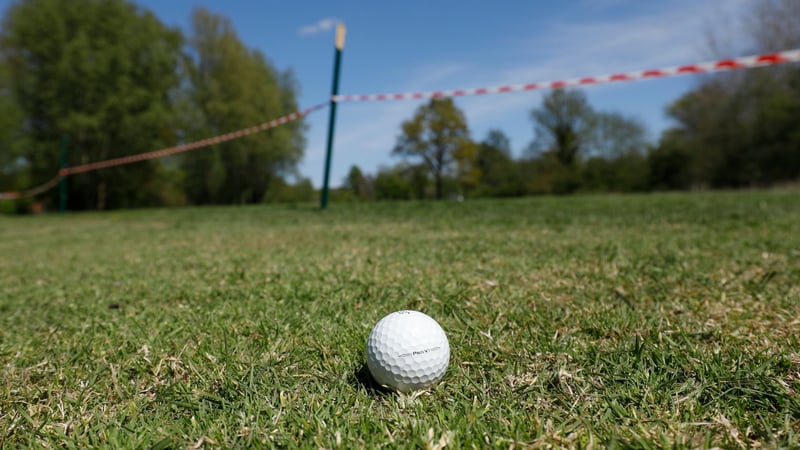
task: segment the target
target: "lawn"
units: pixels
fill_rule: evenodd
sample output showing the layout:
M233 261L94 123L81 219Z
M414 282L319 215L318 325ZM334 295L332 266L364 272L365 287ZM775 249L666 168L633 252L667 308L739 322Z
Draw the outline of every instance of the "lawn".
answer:
M800 447L800 192L781 190L711 193L585 196L454 202L335 204L322 213L311 205L194 208L0 218L0 447L112 448L263 447L345 448L624 447ZM364 344L373 325L387 313L402 309L420 310L437 319L448 335L453 356L443 382L428 390L408 395L389 393L372 383L365 366Z

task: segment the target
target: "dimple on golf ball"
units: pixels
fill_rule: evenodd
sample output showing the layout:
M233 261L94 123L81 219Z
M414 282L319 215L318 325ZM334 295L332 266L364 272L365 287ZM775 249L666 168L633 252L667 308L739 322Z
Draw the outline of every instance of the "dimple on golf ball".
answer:
M448 339L440 325L431 317L421 312L405 310L391 313L380 320L371 331L366 344L366 357L369 370L376 382L400 392L407 392L428 387L439 381L443 376L449 364L450 350Z

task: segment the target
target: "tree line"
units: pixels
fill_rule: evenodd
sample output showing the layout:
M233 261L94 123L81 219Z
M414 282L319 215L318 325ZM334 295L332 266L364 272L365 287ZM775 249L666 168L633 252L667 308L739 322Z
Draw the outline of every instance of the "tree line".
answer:
M0 190L25 189L51 179L61 166L61 147L66 147L66 166L71 166L149 151L232 131L297 111L298 83L290 70L278 70L262 53L244 46L230 21L201 7L193 11L189 33L165 25L151 13L126 0L27 0L14 3L5 11L0 32L0 182ZM256 203L276 198L314 195L309 179L290 187L285 180L296 175L296 165L303 155L305 140L303 121L296 121L250 137L173 157L95 171L67 178L70 210L192 204ZM36 200L50 206L57 205L57 190L40 196ZM23 210L29 207L29 201L19 201L12 207Z
M188 32L166 26L151 13L126 0L20 0L5 10L0 36L0 190L21 190L49 180L59 170L62 145L68 167L199 140L297 111L298 84L290 70L278 70L263 54L244 45L229 20L200 7L194 11ZM673 125L652 142L640 120L616 112L596 110L579 89L559 89L548 92L540 104L530 110L533 139L521 155L514 157L509 140L500 127L489 131L482 140L473 140L465 115L452 99L431 99L400 125L395 147L386 150L400 161L369 175L355 165L332 198L370 200L521 196L525 195L762 187L797 182L800 174L800 70L796 64L702 77L696 87L667 107ZM68 177L70 210L103 209L166 205L256 203L268 201L311 201L317 195L310 180L298 176L297 165L304 153L306 124L300 120L250 137L179 155ZM766 0L754 4L747 14L751 51L760 53L800 47L800 1ZM57 190L35 198L47 207L58 206ZM29 200L0 204L0 208L30 209Z
M657 143L649 143L644 125L636 119L612 112L597 111L590 106L584 93L579 90L556 89L545 95L541 105L530 112L535 138L522 158L513 158L509 139L501 129L493 129L479 142L472 142L464 115L451 99L433 99L418 108L413 117L402 124L393 155L403 157L403 161L391 167L383 167L374 175L366 174L357 166L352 166L338 195L340 199L380 200L481 197L502 197L583 192L630 192L767 187L800 181L800 68L784 68L777 70L761 70L739 78L717 77L708 80L670 105L667 111L676 125L664 131Z
M514 196L584 192L621 192L769 187L800 182L800 69L794 64L703 77L695 88L669 105L666 112L674 124L662 133L656 142L650 142L644 125L635 118L593 108L582 91L574 89L557 89L545 94L541 105L530 111L534 140L520 157L513 158L508 137L499 129L492 130L479 142L472 141L464 114L451 99L433 99L418 108L413 117L402 123L392 155L403 158L396 166L380 168L376 174L366 174L357 166L352 166L338 195L343 199L412 199ZM755 4L745 18L753 52L760 53L800 48L800 3L792 0L767 0Z

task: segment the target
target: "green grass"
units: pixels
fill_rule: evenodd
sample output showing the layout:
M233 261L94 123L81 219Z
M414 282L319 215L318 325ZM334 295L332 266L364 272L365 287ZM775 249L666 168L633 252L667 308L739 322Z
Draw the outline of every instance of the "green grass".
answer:
M800 198L797 191L600 196L444 203L335 204L324 214L311 207L267 206L134 211L0 219L0 446L91 447L291 447L324 448L431 447L473 448L496 447L799 447L800 441ZM365 370L364 344L371 327L384 315L398 309L418 309L436 318L448 333L453 355L443 383L414 396L386 393L372 384Z

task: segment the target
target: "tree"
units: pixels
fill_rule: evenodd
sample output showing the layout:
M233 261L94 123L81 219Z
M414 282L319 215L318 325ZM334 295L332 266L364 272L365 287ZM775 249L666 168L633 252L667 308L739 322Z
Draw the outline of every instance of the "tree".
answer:
M499 155L509 159L511 159L511 145L510 140L504 132L498 129L490 129L485 139L481 142L481 146L493 149Z
M361 170L357 165L352 165L345 180L344 187L353 191L353 193L357 198L361 192L361 186L363 182L364 178L363 172Z
M477 195L484 196L507 196L520 195L524 193L524 187L518 166L511 157L510 139L501 131L494 129L489 131L486 137L478 146L475 164L480 174L480 181Z
M259 51L247 49L239 39L230 21L199 7L193 12L190 44L194 58L189 68L191 88L187 96L191 111L197 111L196 117L187 120L186 135L188 139L198 139L231 131L253 125L291 113L298 109L296 100L297 84L291 72L281 72L275 69ZM214 203L260 203L272 182L294 172L303 152L305 126L303 121L295 121L248 137L216 145L212 148L190 153L184 157L183 166L187 173L187 191L190 201L197 204Z
M620 113L612 112L594 112L592 119L592 127L590 133L591 138L588 144L588 153L592 156L614 159L624 156L637 154L642 155L648 146L646 129L642 122L634 118L626 117Z
M298 177L293 185L280 178L274 179L269 189L265 194L264 201L274 203L297 203L314 201L315 190L310 179L303 177Z
M0 191L23 189L29 186L22 185L25 181L26 165L24 160L25 142L25 136L23 132L23 113L15 98L7 66L0 61L0 111L4 111L0 116Z
M688 168L679 172L687 174L691 186L706 186L717 188L763 186L800 179L800 135L796 130L800 129L800 70L792 65L774 67L714 75L705 79L694 89L669 106L668 113L676 123L662 138L660 148L652 154L662 166L685 160ZM737 30L737 36L748 36L752 43L748 52L771 52L800 46L800 4L793 0L767 0L754 3L743 17L746 28ZM709 45L715 50L727 43L717 37Z
M771 185L778 182L796 180L800 175L800 135L797 131L800 123L800 69L774 74L762 69L762 71L738 80L720 77L708 80L670 105L668 112L677 125L668 131L668 139L662 138L662 144L688 155L688 172L692 186L708 186L714 188L730 188ZM776 82L774 76L779 76L782 81Z
M601 190L642 190L646 185L648 167L643 157L648 144L646 129L638 120L613 112L596 111L589 104L582 91L557 89L545 96L541 107L531 111L536 137L531 147L540 151L537 160L530 164L535 180L529 184L529 191L548 193L570 193L580 189Z
M371 178L365 175L357 165L352 165L344 182L344 188L350 190L356 199L372 199L374 196L373 187Z
M692 180L690 171L691 159L691 152L685 148L683 140L678 134L679 130L666 130L662 135L659 144L649 152L647 159L650 177L650 188L658 190L681 190L691 188Z
M377 200L408 200L413 198L413 189L408 179L402 166L391 168L380 168L376 176L374 183L375 195Z
M429 184L429 180L428 171L424 164L415 164L405 167L403 170L411 187L412 197L416 199L424 199L428 197L427 193Z
M411 119L402 123L401 132L392 154L421 158L434 180L436 199L442 199L444 195L444 179L453 173L457 166L459 176L470 177L471 161L475 154L469 147L471 143L466 118L450 98L439 99L433 98L430 102L419 107Z
M12 4L4 17L0 43L3 61L9 70L13 94L19 105L30 143L22 155L28 167L31 182L39 183L52 178L59 168L59 140L68 135L70 152L68 163L72 165L138 153L174 144L175 115L169 98L179 82L178 69L183 41L179 31L165 26L151 13L123 0L93 1L28 0ZM150 161L70 177L70 207L76 209L126 207L162 203L160 187L169 180L164 179L160 161Z
M462 196L466 192L472 190L477 187L481 177L481 170L476 166L476 161L478 150L478 146L470 140L466 140L453 151L453 158L456 166L455 171L459 192Z
M545 96L541 107L531 111L531 117L534 122L535 140L532 147L541 151L553 153L557 160L566 167L570 167L576 164L581 153L587 146L591 140L594 113L582 91L576 90L555 89Z
M639 153L630 153L611 158L594 157L587 160L581 168L581 189L585 191L606 192L627 192L644 191L650 188L649 168L648 161L645 156Z

